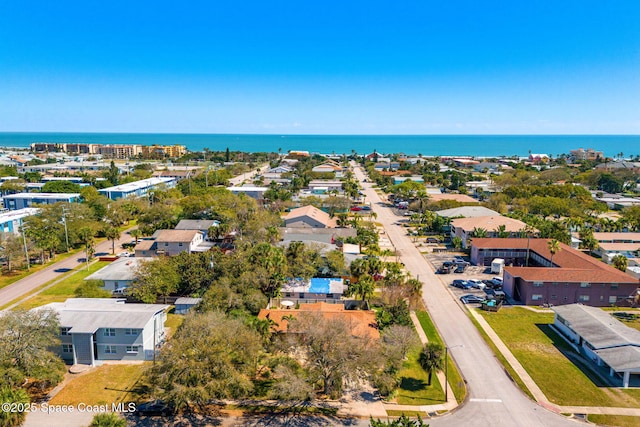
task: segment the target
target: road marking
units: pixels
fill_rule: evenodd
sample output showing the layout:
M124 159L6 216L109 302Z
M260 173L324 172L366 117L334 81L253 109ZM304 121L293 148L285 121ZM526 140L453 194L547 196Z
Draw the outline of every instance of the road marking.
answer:
M470 398L469 401L472 402L491 403L502 403L502 399L490 399L474 398Z

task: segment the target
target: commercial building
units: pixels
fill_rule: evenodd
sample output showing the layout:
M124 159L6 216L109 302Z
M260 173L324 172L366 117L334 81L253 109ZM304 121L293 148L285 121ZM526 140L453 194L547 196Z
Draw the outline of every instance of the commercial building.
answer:
M466 249L468 239L474 235L475 230L485 230L485 237L497 237L503 227L505 233L509 233L509 237L517 237L518 233L525 229L527 225L522 221L498 215L496 216L487 216L453 219L451 222L451 238L458 237L462 240L462 247Z
M99 155L107 158L122 159L129 159L134 157L153 158L167 158L165 157L177 158L183 156L186 152L186 147L182 145L174 145L170 146L154 145L149 146L136 144L104 144L76 143L52 143L40 142L31 144L31 151L38 153L46 153L61 152L69 154L76 154Z
M505 260L505 266L503 280L503 290L515 300L527 305L560 305L578 303L593 306L627 306L631 304L631 299L640 285L639 280L567 245L560 243L559 250L553 255L549 251L549 239L521 239L473 238L471 245L471 262L477 265L489 266L494 258L501 258Z

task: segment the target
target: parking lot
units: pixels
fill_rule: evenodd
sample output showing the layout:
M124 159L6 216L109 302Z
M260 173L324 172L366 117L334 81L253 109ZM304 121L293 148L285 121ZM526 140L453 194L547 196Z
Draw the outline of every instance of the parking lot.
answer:
M475 295L483 298L489 296L485 290L474 288L464 289L452 286L453 280L466 280L473 279L481 281L490 280L496 277L501 277L501 275L492 274L489 267L468 265L461 274L453 272L446 274L436 274L441 281L452 293L459 300L462 295ZM436 271L447 261L452 262L455 257L461 257L464 261L469 262L469 257L462 252L442 252L438 253L429 253L424 255Z

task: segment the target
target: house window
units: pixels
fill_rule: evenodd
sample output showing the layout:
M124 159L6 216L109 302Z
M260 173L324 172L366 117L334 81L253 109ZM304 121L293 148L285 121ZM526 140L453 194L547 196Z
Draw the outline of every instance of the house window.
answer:
M588 302L590 300L590 296L588 295L580 295L578 299L579 301L584 302Z
M180 247L184 246L183 245L183 242L179 242L178 245Z
M104 351L105 354L116 354L116 346L110 345L106 345Z
M604 300L604 296L601 295L600 298L600 302L603 302Z
M126 328L125 331L125 335L130 335L130 336L134 335L138 335L138 329Z
M104 336L115 336L115 328L105 328L104 331Z
M70 327L61 327L60 330L61 335L66 336L70 335Z
M126 346L126 352L130 354L137 354L138 352L138 346Z
M610 304L616 304L617 302L617 296L609 296L609 300L608 300Z
M533 301L537 301L542 300L543 296L542 294L534 294L533 293L532 298Z
M65 353L72 353L73 351L73 345L69 344L62 344L62 352Z
M543 282L537 281L535 282L533 282L533 287L541 287L543 286Z
M616 289L618 288L618 284L613 284L612 282L611 287L611 289Z
M552 294L551 297L552 300L556 300L557 299L557 295Z
M591 284L587 282L582 282L580 285L581 288L587 288L591 287Z
M168 242L165 242L164 245L166 247L168 247Z

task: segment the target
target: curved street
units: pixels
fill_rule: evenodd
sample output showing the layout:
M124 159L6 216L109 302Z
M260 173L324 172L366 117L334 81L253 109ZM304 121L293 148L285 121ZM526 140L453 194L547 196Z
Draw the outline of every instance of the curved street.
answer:
M371 203L373 211L377 214L377 221L381 223L408 271L423 282L423 300L446 345L450 348L449 355L454 358L467 384L467 398L458 409L444 417L429 419L429 424L433 426L521 426L526 427L575 425L576 422L546 409L529 399L510 379L467 315L452 297L436 276L432 268L412 242L402 227L396 224L398 218L386 205L372 187L371 182L364 182L365 176L361 168L352 162L356 178L360 181L367 200Z

